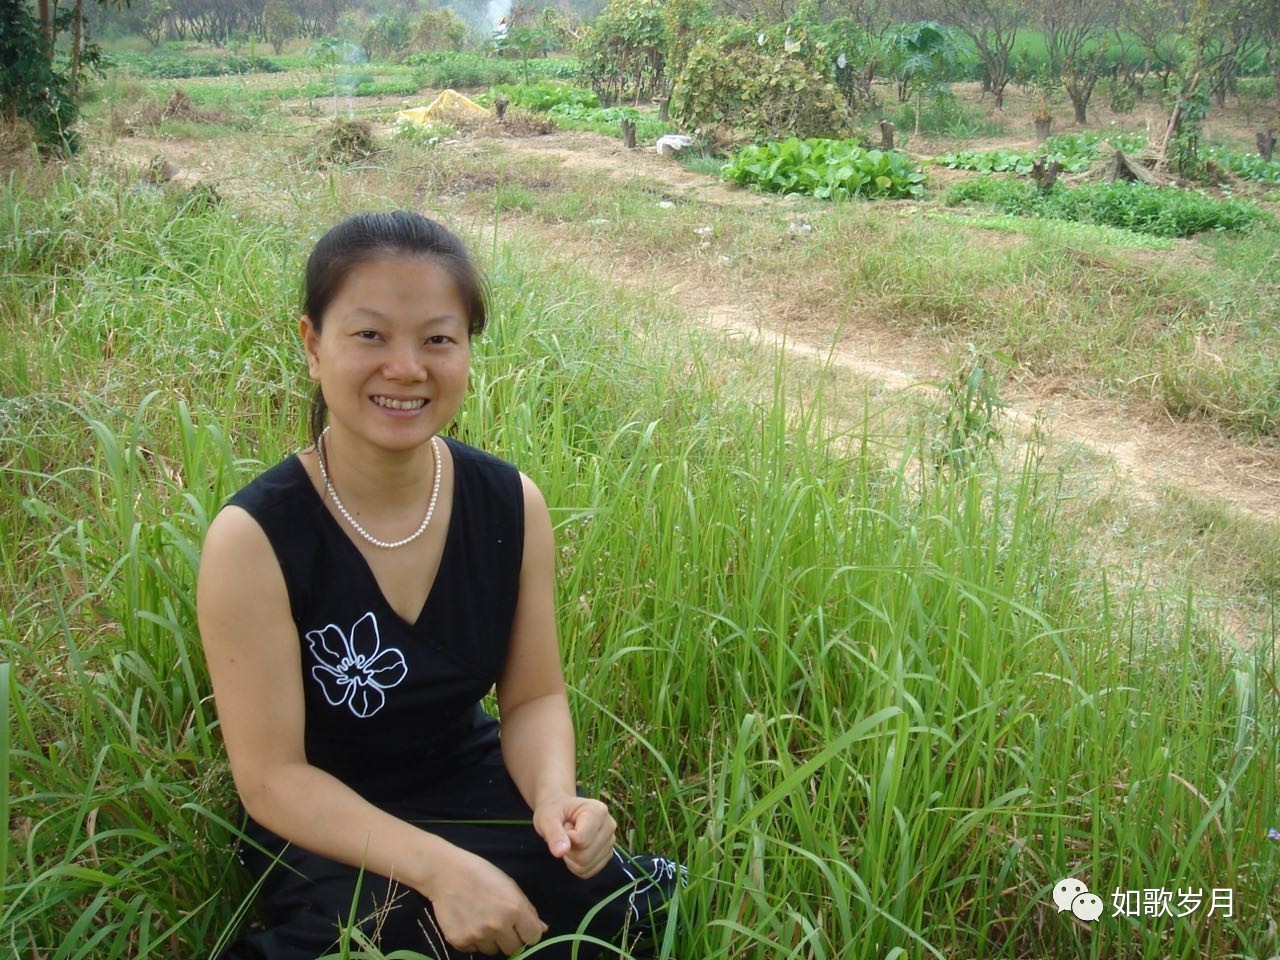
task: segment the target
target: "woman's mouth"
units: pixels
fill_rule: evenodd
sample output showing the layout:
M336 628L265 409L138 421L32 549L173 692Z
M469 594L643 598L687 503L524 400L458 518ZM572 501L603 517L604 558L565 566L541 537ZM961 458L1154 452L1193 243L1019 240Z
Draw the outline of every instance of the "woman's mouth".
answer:
M374 403L379 406L387 409L398 410L412 410L419 409L425 406L427 402L426 398L417 398L405 400L401 400L388 397L375 395L371 398Z

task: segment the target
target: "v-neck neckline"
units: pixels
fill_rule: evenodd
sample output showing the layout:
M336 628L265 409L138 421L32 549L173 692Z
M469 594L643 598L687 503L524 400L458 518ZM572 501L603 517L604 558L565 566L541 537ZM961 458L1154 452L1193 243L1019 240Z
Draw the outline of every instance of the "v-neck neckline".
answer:
M433 600L448 558L455 547L457 525L455 521L459 506L459 488L456 452L448 438L441 437L448 447L453 468L453 487L450 498L450 511L445 540L435 574L416 618L412 621L406 620L389 601L368 560L328 507L298 455L292 455L297 468L301 473L315 505L333 531L341 540L363 570L383 606L399 623L412 632L416 632Z

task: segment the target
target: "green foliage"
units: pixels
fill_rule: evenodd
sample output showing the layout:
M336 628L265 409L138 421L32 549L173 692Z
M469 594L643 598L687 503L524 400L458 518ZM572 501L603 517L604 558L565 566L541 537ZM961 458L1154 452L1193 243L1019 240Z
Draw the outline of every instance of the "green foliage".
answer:
M67 77L51 64L49 43L38 23L21 0L0 0L0 119L11 122L19 118L31 125L39 144L73 150L77 144L72 128L79 113L70 94Z
M577 75L577 62L569 59L537 59L529 61L522 69L512 61L497 59L472 52L438 51L411 54L402 61L406 65L415 67L414 76L418 86L438 89L449 88L474 88L521 82L523 73L542 79L571 79Z
M140 54L124 52L111 54L108 65L126 68L137 76L156 79L182 79L279 72L282 68L270 58L262 56L230 56L224 57L165 54Z
M265 39L271 44L276 54L280 55L285 44L299 34L302 28L301 19L284 0L270 0L263 8L262 22Z
M947 168L972 170L980 172L1014 173L1025 175L1031 171L1035 156L1033 152L1002 149L983 151L956 151L938 157L936 161Z
M398 142L405 143L415 147L433 147L438 145L446 139L457 137L459 132L452 125L442 122L435 122L424 124L400 121L396 124L393 134L394 139Z
M341 65L366 62L367 58L360 46L347 39L336 36L327 36L315 40L307 49L304 56L308 65L319 70L331 70Z
M461 47L466 37L466 26L448 7L426 11L413 23L409 47L416 52L455 50Z
M1240 230L1260 222L1274 224L1274 219L1251 202L1232 199L1222 200L1191 191L1118 181L1067 188L1058 183L1047 195L1028 182L982 175L950 186L943 197L946 204L979 203L1013 215L1049 217L1071 221L1107 225L1162 237L1187 237L1206 231L1227 231Z
M662 89L665 78L668 32L660 0L610 0L601 15L592 23L576 46L583 77L604 101L621 102L625 97L644 98Z
M725 178L768 192L805 195L820 199L877 198L916 198L923 195L925 176L911 160L897 151L866 150L853 140L807 139L790 138L784 141L748 146L738 151L722 169Z
M759 24L722 23L716 32L694 46L674 87L671 104L672 117L685 127L709 131L720 126L743 132L755 139L844 135L853 125L852 103L863 103L858 82L859 56L866 53L865 37L840 24L819 29L792 22L760 28Z
M966 169L986 173L1016 173L1022 176L1030 173L1035 160L1042 157L1049 161L1057 161L1065 172L1072 173L1086 170L1096 157L1098 144L1105 140L1123 152L1131 152L1145 145L1145 136L1141 134L1118 133L1105 137L1095 134L1072 133L1049 138L1043 147L1034 151L1021 151L1002 149L983 151L959 151L945 154L936 161L952 169Z
M513 105L544 112L563 104L585 107L599 107L598 97L593 91L561 84L545 83L535 84L502 84L494 86L489 93L489 101L499 96L504 97Z
M369 21L361 35L361 44L370 57L379 58L389 58L401 53L408 49L413 32L413 28L408 18L400 14L382 14Z
M1257 154L1241 152L1220 146L1210 146L1203 149L1205 158L1218 164L1241 178L1253 180L1268 184L1280 184L1280 160L1267 161Z
M1208 109L1208 91L1205 84L1193 82L1189 89L1177 83L1171 88L1168 99L1174 104L1178 114L1178 120L1168 146L1168 155L1183 176L1193 179L1204 179L1208 172L1201 150L1202 125Z
M1005 126L1001 120L984 116L979 110L967 107L947 89L941 88L919 106L919 128L922 133L938 134L954 139L971 139L975 137L1004 136ZM917 109L915 103L903 103L891 118L899 130L909 132L916 128Z
M953 75L968 49L963 37L955 28L942 25L932 21L917 21L890 26L881 36L882 50L882 69L896 81L898 98L902 102L909 98L913 85L932 89Z
M668 132L668 125L659 121L653 113L627 107L600 108L565 103L552 107L549 113L559 127L567 129L587 130L611 136L621 136L620 121L624 118L636 123L636 135L639 142L651 141Z
M712 20L712 9L710 0L665 0L662 6L662 14L665 33L666 57L666 69L669 76L678 76L683 69L700 30L704 29Z
M1108 99L1110 108L1114 113L1123 115L1131 113L1136 106L1137 98L1137 91L1133 85L1117 77L1110 79L1107 83Z

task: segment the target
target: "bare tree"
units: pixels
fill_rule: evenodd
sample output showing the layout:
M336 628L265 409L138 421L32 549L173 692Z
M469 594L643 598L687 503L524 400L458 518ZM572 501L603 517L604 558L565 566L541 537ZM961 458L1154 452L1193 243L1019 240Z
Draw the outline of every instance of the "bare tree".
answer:
M1182 0L1116 0L1116 10L1120 28L1137 38L1144 52L1144 76L1154 69L1160 69L1163 87L1167 88L1170 76L1178 61L1180 39L1186 32L1191 10L1190 4Z
M945 20L955 26L973 42L986 71L986 85L994 96L996 109L1003 109L1004 91L1011 77L1010 60L1018 29L1025 26L1029 13L1029 0L939 0L940 10Z
M1073 105L1076 124L1086 123L1086 109L1105 64L1107 45L1104 17L1108 14L1107 5L1090 0L1036 0L1037 11L1044 34L1050 72L1055 78L1060 77Z

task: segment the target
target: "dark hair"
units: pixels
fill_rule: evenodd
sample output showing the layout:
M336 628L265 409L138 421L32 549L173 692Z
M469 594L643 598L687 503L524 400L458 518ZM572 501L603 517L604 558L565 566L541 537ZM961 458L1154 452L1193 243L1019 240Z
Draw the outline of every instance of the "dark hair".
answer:
M405 256L423 257L437 263L450 274L467 312L469 336L474 336L483 330L488 315L482 279L469 254L459 238L439 223L412 212L402 210L389 213L360 213L343 220L323 235L312 250L305 269L302 307L316 331L320 331L325 313L355 267L374 260ZM317 441L324 426L327 408L318 383L312 397L309 425L313 441Z

